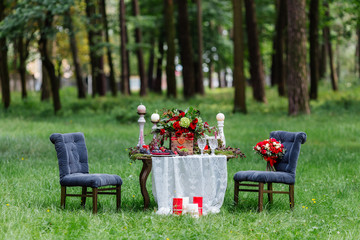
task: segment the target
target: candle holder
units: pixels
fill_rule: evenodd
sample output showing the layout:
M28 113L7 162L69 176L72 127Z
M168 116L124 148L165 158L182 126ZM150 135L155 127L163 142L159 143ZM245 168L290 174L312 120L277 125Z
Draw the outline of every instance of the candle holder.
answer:
M139 126L139 138L138 142L137 147L142 148L142 147L144 144L144 126L146 122L145 118L144 117L146 113L146 109L144 105L139 105L137 109L138 111L139 116L140 116L138 120Z
M223 113L218 113L216 116L216 118L218 122L219 135L221 140L222 140L222 146L224 147L226 146L226 142L224 132L223 130L225 117Z

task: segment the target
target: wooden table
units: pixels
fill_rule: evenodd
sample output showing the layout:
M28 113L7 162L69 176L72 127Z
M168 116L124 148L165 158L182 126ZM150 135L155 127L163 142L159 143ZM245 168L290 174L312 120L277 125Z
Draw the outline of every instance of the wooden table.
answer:
M146 186L147 179L152 169L152 160L151 156L144 156L136 158L136 160L141 160L143 164L142 169L140 173L139 178L141 193L143 197L144 201L144 210L148 209L149 207L150 201L150 197L148 192ZM227 160L228 160L235 157L233 156L227 156Z

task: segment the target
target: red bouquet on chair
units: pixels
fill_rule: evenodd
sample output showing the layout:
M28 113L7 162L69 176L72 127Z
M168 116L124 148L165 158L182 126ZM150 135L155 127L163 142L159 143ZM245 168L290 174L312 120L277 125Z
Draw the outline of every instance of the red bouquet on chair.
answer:
M286 150L284 148L283 144L282 144L275 139L274 138L270 138L260 142L255 145L254 148L255 152L261 155L268 164L267 169L269 168L269 169L274 171L275 170L273 165L280 159L284 156Z

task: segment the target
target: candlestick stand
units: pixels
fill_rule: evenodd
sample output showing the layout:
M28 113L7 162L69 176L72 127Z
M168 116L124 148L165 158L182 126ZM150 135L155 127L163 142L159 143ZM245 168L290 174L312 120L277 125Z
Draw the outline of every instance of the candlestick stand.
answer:
M139 138L137 146L141 149L144 144L144 126L146 122L145 118L144 117L146 113L147 112L143 113L139 113L138 111L138 113L140 116L138 121L139 125Z
M223 144L221 145L224 147L226 146L226 142L224 133L223 129L224 125L224 121L218 121L218 126L220 139L221 139Z

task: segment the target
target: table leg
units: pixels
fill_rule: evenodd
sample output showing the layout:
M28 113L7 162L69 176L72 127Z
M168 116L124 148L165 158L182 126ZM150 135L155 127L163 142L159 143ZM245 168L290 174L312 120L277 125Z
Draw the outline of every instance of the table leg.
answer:
M149 174L150 174L152 167L152 160L150 159L142 160L143 164L143 166L139 177L140 183L141 191L144 201L144 210L145 210L150 207L149 206L150 200L148 192L146 188L146 182Z

